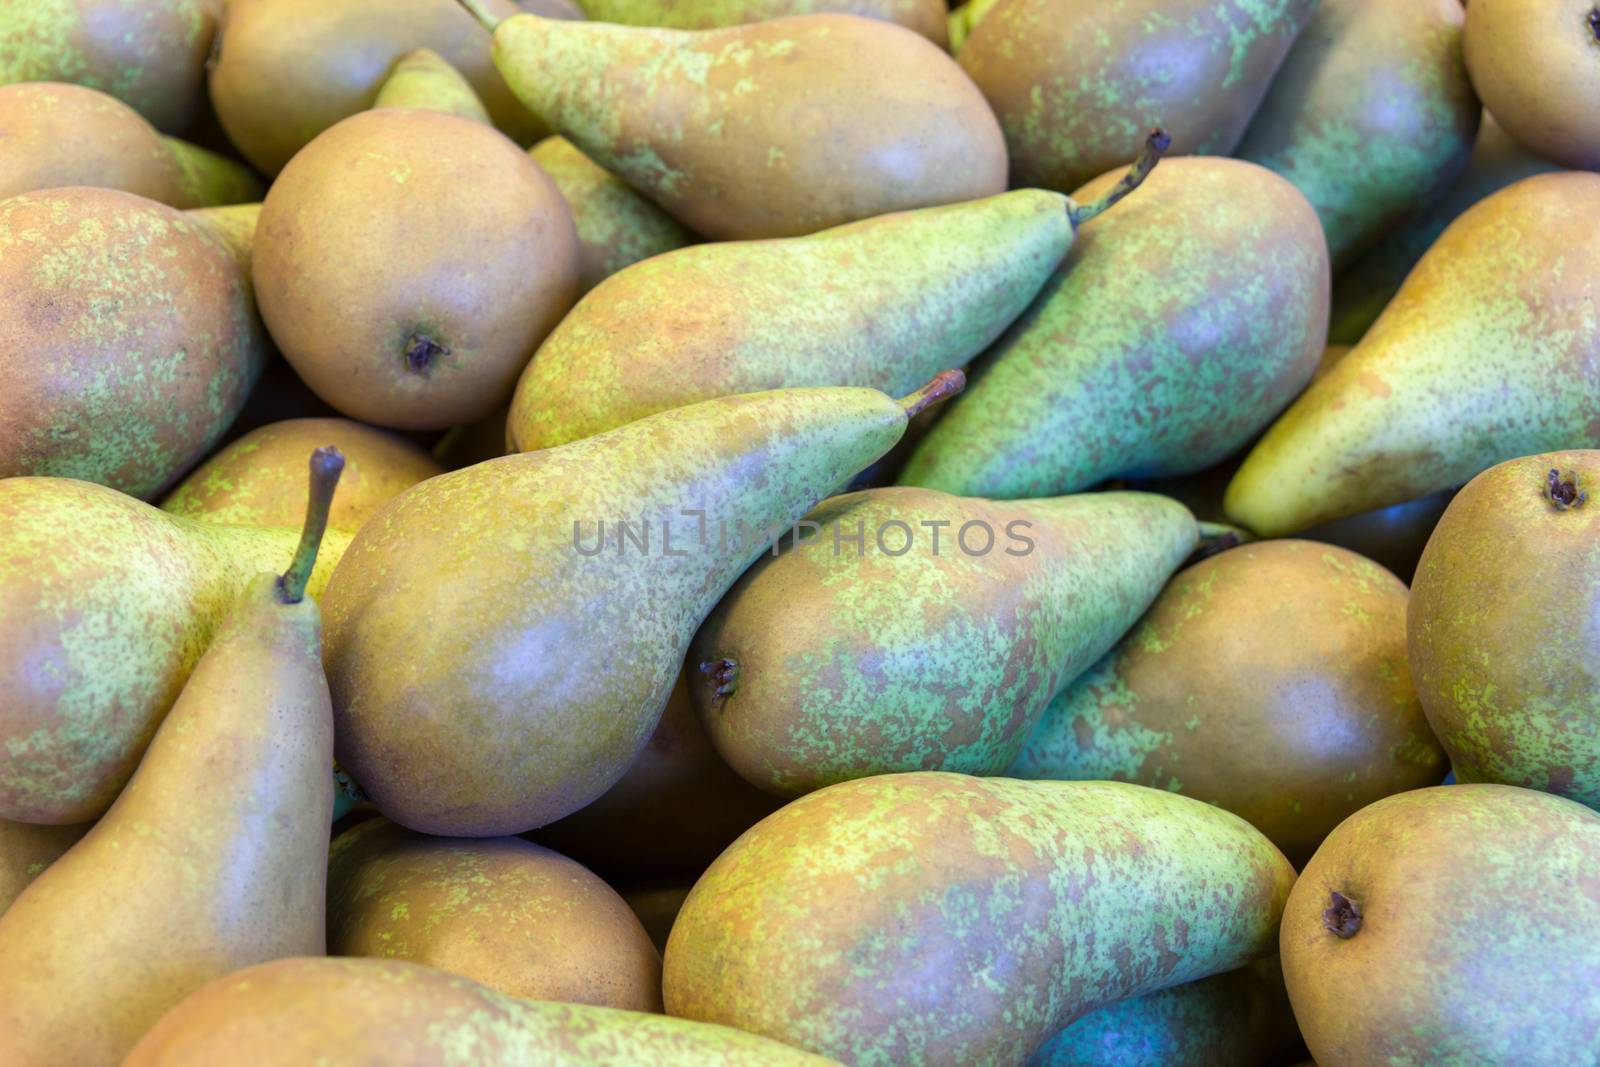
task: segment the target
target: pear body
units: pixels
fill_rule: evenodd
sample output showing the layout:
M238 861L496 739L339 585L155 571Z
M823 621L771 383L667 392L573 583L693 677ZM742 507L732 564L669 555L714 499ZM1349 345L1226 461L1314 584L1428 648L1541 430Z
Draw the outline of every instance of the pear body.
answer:
M1076 0L1004 0L981 14L960 47L959 64L977 83L999 118L1010 154L1012 184L1070 191L1135 156L1149 128L1160 126L1172 133L1171 155L1226 155L1237 145L1280 64L1318 4L1313 0L1108 0L1086 6Z
M0 920L0 1060L16 1067L57 1064L114 1067L163 1014L204 983L260 961L323 952L326 854L333 806L331 705L321 665L319 616L315 603L280 604L276 576L254 578L194 672L123 793L90 833L34 882Z
M688 29L704 29L742 24L791 16L830 13L852 14L896 23L919 33L942 46L946 40L946 11L943 0L708 0L584 0L582 5L589 19L603 22Z
M339 759L388 816L417 831L462 836L493 836L530 830L581 808L616 783L657 725L694 630L748 563L776 535L890 448L906 428L906 408L873 389L817 389L744 394L677 409L568 446L493 460L430 480L404 493L361 528L336 573L327 596L329 673L340 723Z
M1595 50L1600 47L1600 19L1594 18L1595 5L1581 0L1475 0L1469 8L1464 44L1465 58L1473 83L1486 104L1513 137L1541 156L1573 169L1600 170L1600 119L1585 102L1600 96L1600 66L1595 61Z
M1011 503L956 498L927 489L883 488L833 497L807 516L806 541L755 563L709 617L691 647L689 663L701 669L689 687L698 715L719 751L745 779L779 796L796 796L840 781L902 771L943 770L982 775L1000 774L1016 757L1051 697L1110 648L1154 599L1169 575L1197 546L1198 530L1187 510L1167 497L1119 492Z
M1435 243L1361 342L1283 414L1254 448L1228 488L1225 504L1231 520L1264 536L1279 536L1344 516L1411 500L1463 483L1498 461L1542 451L1600 446L1600 324L1593 311L1600 289L1600 235L1571 227L1571 218L1600 208L1600 175L1569 172L1534 176L1496 193L1459 217Z
M79 840L89 828L89 824L58 826L40 825L0 820L0 916L27 886Z
M672 929L665 960L665 995L669 1014L733 1025L856 1064L1018 1064L1073 1019L1114 1001L1236 968L1271 951L1293 870L1268 841L1233 815L1186 798L1119 783L1034 783L927 772L855 780L818 791L788 805L736 841L697 883Z
M1384 799L1349 818L1331 835L1298 879L1284 913L1281 940L1284 975L1297 1020L1318 1067L1366 1067L1374 1062L1419 1067L1515 1064L1519 1067L1594 1067L1600 1060L1595 1034L1600 1031L1600 950L1600 899L1590 889L1600 857L1600 814L1558 797L1507 786L1479 784L1424 788ZM1323 915L1345 932L1355 925L1331 897L1336 891L1360 909L1359 927L1347 938L1333 933Z
M492 121L482 101L464 76L437 53L427 48L419 48L401 57L379 89L373 103L373 109L410 109L430 110L490 125Z
M1476 477L1456 495L1425 550L1414 584L1408 619L1410 661L1422 704L1461 781L1502 783L1553 792L1600 811L1600 450L1545 453L1501 463ZM1550 472L1587 498L1570 506L1551 499Z
M0 717L0 818L48 824L81 823L104 813L131 776L146 746L252 574L281 567L295 551L300 532L290 527L239 527L177 518L102 486L62 479L18 478L0 480L0 674L7 684L4 712ZM327 536L309 589L319 595L350 535L334 531Z
M865 386L901 396L944 369L961 366L985 348L1023 310L1073 244L1066 197L1039 190L1018 190L980 201L889 215L798 238L703 244L632 266L590 293L554 331L521 376L507 425L512 440L521 451L553 447L669 409L727 394L805 386Z
M956 494L1010 499L1078 492L1110 477L1162 477L1204 469L1242 447L1309 379L1324 348L1330 276L1322 232L1310 205L1286 180L1253 164L1227 159L1181 158L1162 162L1133 197L1083 226L1071 251L1031 306L974 365L972 382L915 446L899 481ZM1107 174L1073 195L1081 203L1108 191L1118 176Z
M1461 35L1464 16L1459 0L1322 0L1285 61L1234 155L1262 164L1288 178L1314 205L1322 222L1336 272L1398 224L1419 212L1448 188L1466 164L1481 111L1462 60Z
M713 240L794 236L901 210L972 200L1005 190L1007 166L1001 131L981 94L941 48L902 26L856 16L823 14L784 18L715 30L683 31L552 20L526 14L500 23L494 34L495 61L522 103L591 158L654 200L691 230Z

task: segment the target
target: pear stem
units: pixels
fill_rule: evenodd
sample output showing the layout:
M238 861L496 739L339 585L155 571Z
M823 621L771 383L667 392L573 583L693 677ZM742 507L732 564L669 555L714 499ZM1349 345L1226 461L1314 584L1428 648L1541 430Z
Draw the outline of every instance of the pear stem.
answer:
M1198 522L1199 542L1195 550L1183 565L1188 567L1231 549L1254 540L1253 535L1243 529L1222 523L1208 522Z
M1155 128L1150 132L1138 157L1128 171L1106 195L1098 200L1082 205L1069 201L1068 218L1074 230L1107 210L1140 186L1156 166L1171 144L1170 134L1160 128Z
M966 384L966 377L963 371L958 368L941 372L922 388L899 400L900 405L905 409L908 420L917 416L930 407L961 392Z
M345 464L345 459L337 448L329 446L316 449L310 456L310 488L306 518L301 539L288 569L278 580L279 599L284 604L296 604L303 600L306 587L314 568L320 544L327 525L334 492Z
M502 20L498 19L490 13L480 0L457 0L489 33L493 34Z

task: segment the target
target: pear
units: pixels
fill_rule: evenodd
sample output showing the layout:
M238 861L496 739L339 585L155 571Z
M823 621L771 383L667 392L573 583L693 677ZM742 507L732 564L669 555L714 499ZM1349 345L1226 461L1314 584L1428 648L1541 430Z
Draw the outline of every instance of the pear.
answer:
M1156 130L1135 167L1097 201L1082 203L1042 190L1019 190L967 203L892 214L797 238L707 244L663 255L622 272L585 298L548 338L518 382L507 429L514 446L525 451L561 445L669 409L722 395L784 387L856 385L902 394L946 367L961 366L985 348L1021 312L1071 248L1077 229L1138 186L1156 163L1168 139Z
M885 488L834 497L808 515L782 556L760 560L726 596L695 638L688 661L702 672L689 686L695 708L719 752L747 780L779 796L795 796L848 779L915 769L998 775L1015 759L1051 697L1107 651L1153 601L1167 578L1198 546L1196 521L1180 503L1152 494L1104 493L1006 504L908 488Z
M1408 792L1384 799L1349 818L1329 837L1295 885L1283 917L1281 941L1285 981L1305 1041L1320 1067L1366 1067L1379 1063L1442 1067L1500 1064L1522 1067L1594 1067L1599 1064L1600 972L1600 895L1594 891L1595 870L1600 866L1600 815L1563 798L1502 785L1455 785Z
M949 48L952 54L957 54L978 21L994 7L997 0L969 0L951 10L947 20L947 32Z
M1280 536L1337 518L1410 500L1463 483L1497 462L1538 451L1600 446L1600 331L1593 312L1600 290L1600 236L1570 221L1600 207L1600 175L1569 172L1531 177L1487 198L1456 220L1418 264L1390 305L1357 347L1290 407L1251 452L1228 488L1225 504L1230 520L1265 536Z
M1485 103L1512 136L1538 154L1569 168L1600 170L1600 119L1586 103L1600 95L1600 72L1595 63L1595 49L1600 46L1600 16L1592 0L1474 0L1468 9L1464 42L1465 60L1473 82Z
M593 161L564 138L552 135L530 149L533 158L557 186L572 213L579 242L579 295L586 293L604 279L641 260L691 244L695 240L674 218Z
M575 861L518 838L470 839L428 837L379 818L359 823L336 838L330 855L328 878L328 950L332 955L394 958L430 965L468 978L512 996L648 1011L661 1010L660 956L637 918L615 891Z
M959 66L972 77L999 117L1009 152L1012 184L1070 191L1134 155L1143 130L1159 125L1174 131L1174 155L1227 155L1238 144L1268 85L1319 0L1097 0L1003 0L982 14L960 47Z
M1324 348L1330 275L1320 226L1307 200L1283 178L1254 164L1220 158L1167 159L1123 206L1086 224L1067 257L1031 306L974 366L973 384L914 447L899 482L964 495L1006 499L1074 493L1111 477L1169 477L1204 469L1242 447L1311 377ZM1115 178L1107 174L1073 195L1090 201L1108 191Z
M735 842L697 883L672 929L665 957L664 991L669 1015L730 1025L856 1064L992 1065L1021 1063L1059 1029L1112 1002L1236 968L1271 952L1294 871L1270 843L1236 816L1188 798L1121 783L1025 782L922 772L862 779L823 789L786 806Z
M853 14L893 22L920 33L938 45L945 44L947 11L943 0L697 0L688 4L677 0L582 0L588 18L603 22L682 29L704 29L742 24L791 16L825 13Z
M372 108L425 109L476 121L486 125L492 125L487 109L465 77L438 54L427 48L421 48L406 54L395 65L389 76L380 87Z
M999 126L977 89L941 48L902 26L851 15L808 15L711 30L679 31L553 20L525 14L499 21L484 0L462 0L493 33L494 60L520 101L589 157L661 205L689 229L713 240L794 236L901 210L965 201L1001 192L1006 186L1007 161Z
M333 805L331 701L321 665L319 613L305 593L341 464L337 450L323 448L311 456L312 495L302 539L284 576L259 575L249 585L194 672L117 802L84 838L27 888L0 920L0 1061L12 1067L69 1063L82 1067L115 1067L152 1024L204 983L257 962L324 951L326 854Z
M504 996L474 982L421 965L394 960L336 959L291 959L261 965L211 983L172 1010L139 1044L123 1067L343 1067L434 1067L454 1063L507 1067L824 1067L832 1062L738 1030L589 1005L526 1001Z
M1474 478L1453 500L1430 540L1419 565L1407 618L1411 669L1426 713L1462 782L1497 782L1550 791L1600 810L1600 450L1546 453L1501 463Z
M205 65L219 18L211 0L16 0L0 6L0 85L24 82L70 82L94 88L124 101L162 131L173 133L187 129L195 114Z
M695 629L754 556L821 498L836 490L898 441L910 416L961 387L961 372L951 370L900 403L871 389L780 390L716 399L669 412L564 447L496 459L427 481L399 496L359 531L329 586L327 659L339 730L339 759L390 818L417 831L458 836L495 836L534 829L583 807L619 780L657 725Z
M204 222L134 194L105 189L63 188L11 197L0 205L0 373L0 476L57 475L99 482L143 498L155 497L207 452L237 415L261 371L266 355L246 278L231 251Z
M1117 648L1052 702L1009 773L1024 778L1129 781L1190 796L1234 812L1268 835L1293 863L1302 864L1344 817L1385 795L1439 783L1446 773L1444 757L1428 726L1407 668L1406 625L1407 589L1395 576L1350 551L1304 541L1271 541L1241 546L1204 560L1179 574Z
M0 682L7 696L0 721L0 818L47 824L82 823L104 813L128 780L155 731L251 577L288 559L301 535L291 527L234 526L175 517L104 487L65 478L0 479ZM318 596L351 535L330 530L309 587Z
M92 825L43 826L0 820L0 916L25 888L80 839Z
M1461 57L1461 34L1464 15L1458 0L1323 0L1283 64L1235 155L1269 167L1294 183L1318 210L1336 272L1400 223L1417 214L1448 188L1466 164L1481 111Z
M211 457L184 480L161 502L162 511L187 518L238 525L285 526L294 524L305 512L308 497L302 468L305 455L320 443L338 448L346 460L339 493L333 504L328 523L332 529L354 531L385 503L413 485L442 472L442 467L413 442L353 421L335 418L306 418L273 423L247 433Z
M659 950L664 951L671 929L692 887L690 884L670 880L665 882L647 883L631 887L623 891L623 898L634 912Z

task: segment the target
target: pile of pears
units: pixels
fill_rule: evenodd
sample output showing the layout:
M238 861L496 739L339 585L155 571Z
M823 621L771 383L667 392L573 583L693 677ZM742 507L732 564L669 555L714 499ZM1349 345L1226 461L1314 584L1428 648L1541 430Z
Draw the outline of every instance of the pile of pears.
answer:
M1591 0L685 0L681 0L0 0L0 1067L1600 1067L1600 157L1600 11Z

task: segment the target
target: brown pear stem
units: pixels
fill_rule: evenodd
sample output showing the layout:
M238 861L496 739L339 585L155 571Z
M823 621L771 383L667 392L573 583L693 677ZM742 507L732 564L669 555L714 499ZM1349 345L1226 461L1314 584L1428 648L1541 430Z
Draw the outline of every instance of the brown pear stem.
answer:
M285 604L295 604L303 600L306 587L314 568L321 541L327 526L333 495L345 464L343 455L337 448L329 446L315 449L310 458L310 486L306 518L301 539L288 569L278 580L280 600Z
M491 14L480 0L457 0L489 33L493 34L502 20L497 18Z
M1199 540L1196 550L1185 562L1184 567L1190 566L1255 539L1248 531L1227 524L1211 522L1197 522Z
M1138 157L1128 171L1106 195L1098 200L1082 205L1069 201L1068 218L1074 230L1107 210L1140 186L1156 166L1171 144L1170 134L1160 128L1155 128L1150 132Z
M930 407L961 392L966 385L966 377L963 371L958 368L941 372L922 388L899 400L900 405L905 409L908 420L917 416Z

